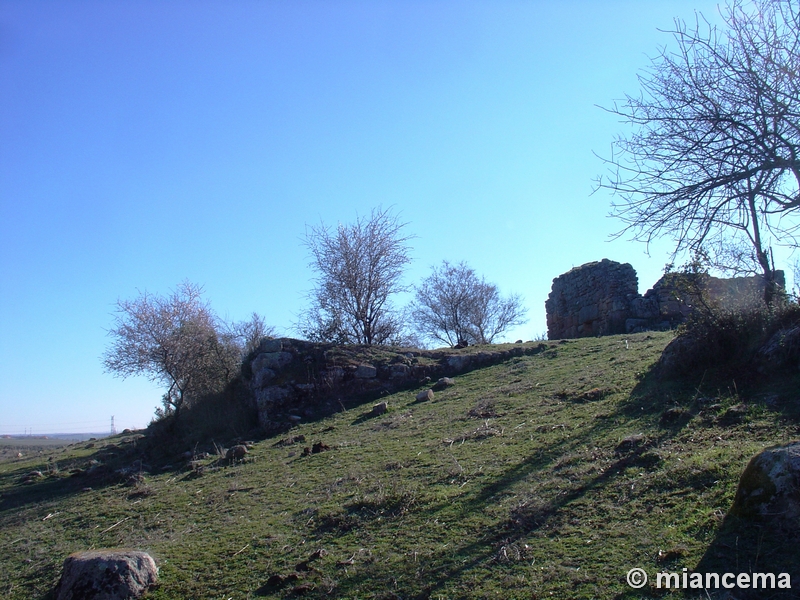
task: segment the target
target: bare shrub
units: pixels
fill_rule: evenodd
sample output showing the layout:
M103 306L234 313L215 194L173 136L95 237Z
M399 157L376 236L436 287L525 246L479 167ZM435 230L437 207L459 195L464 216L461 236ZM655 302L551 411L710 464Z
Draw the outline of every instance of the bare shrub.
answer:
M412 237L403 234L404 225L389 209L374 208L369 217L360 217L351 225L339 224L335 231L324 225L309 227L304 241L312 256L311 267L316 271L315 288L310 294L311 304L302 317L299 328L309 340L372 345L392 343L399 338L403 327L402 320L391 304L390 299L392 295L405 289L401 282L405 267L410 261L408 242Z
M220 392L236 373L241 349L223 331L219 320L202 296L202 287L185 280L167 297L143 292L135 300L118 300L114 325L109 332L113 342L102 358L105 370L123 378L134 375L143 375L166 386L161 414L174 414L176 419L184 407L203 396Z
M452 346L474 344L488 344L511 327L525 322L526 309L522 305L522 298L516 295L501 297L497 287L478 277L473 269L463 262L455 266L444 260L441 266L432 268L432 273L416 289L416 296L411 312L413 321L420 335Z
M609 189L622 200L613 204L613 214L626 223L619 235L630 232L635 239L647 242L665 236L675 239L676 253L704 248L711 253L715 267L741 273L762 273L766 282L764 299L769 305L777 291L771 248L775 245L795 246L797 227L793 218L800 205L800 28L800 5L790 0L755 0L751 3L734 0L721 11L726 28L720 31L700 15L692 27L677 19L673 32L676 51L663 49L639 77L642 93L627 97L609 111L634 127L631 135L619 137L613 145L609 176L599 180L599 187Z

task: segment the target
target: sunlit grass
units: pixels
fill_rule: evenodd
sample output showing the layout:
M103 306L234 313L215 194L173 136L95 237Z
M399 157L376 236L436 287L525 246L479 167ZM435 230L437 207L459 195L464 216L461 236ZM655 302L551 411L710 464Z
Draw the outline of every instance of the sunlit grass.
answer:
M201 458L190 468L177 458L171 468L158 472L151 464L135 482L119 476L70 475L71 468L86 468L92 459L116 469L133 465L143 440L121 435L87 450L85 443L0 465L0 526L3 530L0 594L5 598L44 598L56 583L64 556L76 550L116 545L151 551L160 568L160 586L147 597L159 599L288 597L397 598L640 598L625 585L625 573L635 565L651 572L752 558L741 548L730 548L722 524L744 465L758 449L797 437L795 382L774 380L772 389L731 390L723 383L701 388L664 384L647 374L671 336L667 332L548 343L547 351L457 376L455 386L437 393L433 402L415 403L416 389L388 396L389 413L364 419L372 403L293 429L289 436L304 435L307 442L279 445L279 437L257 441L244 462L229 465L215 456ZM761 560L774 560L781 551L786 565L797 564L797 553L775 541L761 549ZM49 463L59 467L40 481L22 485L20 478L35 468L45 472ZM304 457L302 447L322 440L331 450ZM730 420L726 410L743 402L747 409Z

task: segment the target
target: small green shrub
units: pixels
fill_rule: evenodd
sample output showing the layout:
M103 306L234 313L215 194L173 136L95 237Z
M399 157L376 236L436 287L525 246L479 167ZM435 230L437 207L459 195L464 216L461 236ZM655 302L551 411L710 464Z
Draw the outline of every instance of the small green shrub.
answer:
M800 358L800 343L795 343L794 337L785 334L800 326L800 305L793 303L778 303L768 306L762 302L734 309L727 309L714 306L694 312L687 323L680 327L676 337L665 349L659 362L663 377L678 377L709 373L725 376L753 376L790 364L796 364ZM776 362L774 355L780 353L781 360Z
M206 395L198 399L182 412L180 419L176 419L174 414L165 415L151 423L149 427L149 459L155 461L170 461L174 455L182 453L196 446L209 447L213 440L222 441L240 439L253 433L258 428L258 418L255 410L248 402L246 385L239 376L229 383L224 391Z

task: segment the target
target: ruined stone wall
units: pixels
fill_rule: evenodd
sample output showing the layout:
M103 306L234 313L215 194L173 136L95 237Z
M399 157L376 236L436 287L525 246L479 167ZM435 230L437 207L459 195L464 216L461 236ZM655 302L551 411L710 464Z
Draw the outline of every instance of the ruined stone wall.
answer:
M630 315L630 301L639 296L637 274L631 265L604 259L574 268L554 280L551 292L546 302L548 334L549 339L571 338L625 333L626 320Z
M402 349L377 346L341 346L309 342L288 338L275 339L265 338L247 362L244 373L250 392L251 407L257 410L260 428L269 432L284 430L301 420L315 418L349 407L354 399L385 394L420 385L427 380L453 375L520 356L536 354L548 348L545 344L516 344L486 349L479 347L439 350Z
M551 292L545 304L549 339L561 339L634 332L651 329L668 329L683 323L697 307L705 305L738 308L758 302L763 298L764 280L761 276L724 279L701 274L667 273L642 297L638 292L638 280L632 265L604 259L577 267L554 279ZM783 271L776 271L776 280L781 287L785 287Z

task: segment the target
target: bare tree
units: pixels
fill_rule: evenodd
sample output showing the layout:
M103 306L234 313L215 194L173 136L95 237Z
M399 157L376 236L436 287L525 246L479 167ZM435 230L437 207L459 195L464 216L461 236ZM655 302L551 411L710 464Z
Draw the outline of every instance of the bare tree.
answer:
M647 242L662 236L672 237L676 244L675 253L704 250L712 257L712 266L737 272L759 272L766 280L765 300L770 301L776 290L771 248L778 244L797 246L795 212L800 206L800 6L796 0L754 0L750 5L734 0L721 12L727 28L721 32L699 16L693 28L678 19L673 33L677 51L662 50L639 77L643 92L638 96L626 96L625 101L609 110L634 127L633 133L614 142L609 177L599 179L599 187L612 190L622 201L613 205L612 214L626 223L618 235L630 233L634 239Z
M228 327L227 335L231 338L232 342L239 348L242 359L255 350L260 344L263 338L275 337L276 331L274 327L267 325L265 319L257 313L253 312L249 320L234 323Z
M478 277L466 263L462 262L455 266L444 260L439 268L434 266L431 273L416 289L416 296L412 308L412 318L419 333L425 337L443 342L451 346L492 343L496 337L511 327L525 323L526 310L522 305L522 299L515 294L502 299L496 286Z
M410 261L408 242L412 236L403 235L404 224L388 209L372 209L370 217L359 217L354 224L346 225L340 224L334 231L322 224L307 229L305 243L312 255L311 267L317 272L316 287L311 293L311 306L303 316L299 329L310 339L371 345L388 343L397 336L402 326L390 302L391 295L404 290L401 280L405 267Z
M165 414L173 413L177 419L182 408L206 394L218 391L234 376L238 365L240 348L220 333L220 323L208 304L202 298L202 287L187 281L177 286L170 296L164 297L143 292L135 300L117 300L115 322L109 334L114 340L102 358L105 370L123 378L133 375L144 375L167 386L163 399Z

